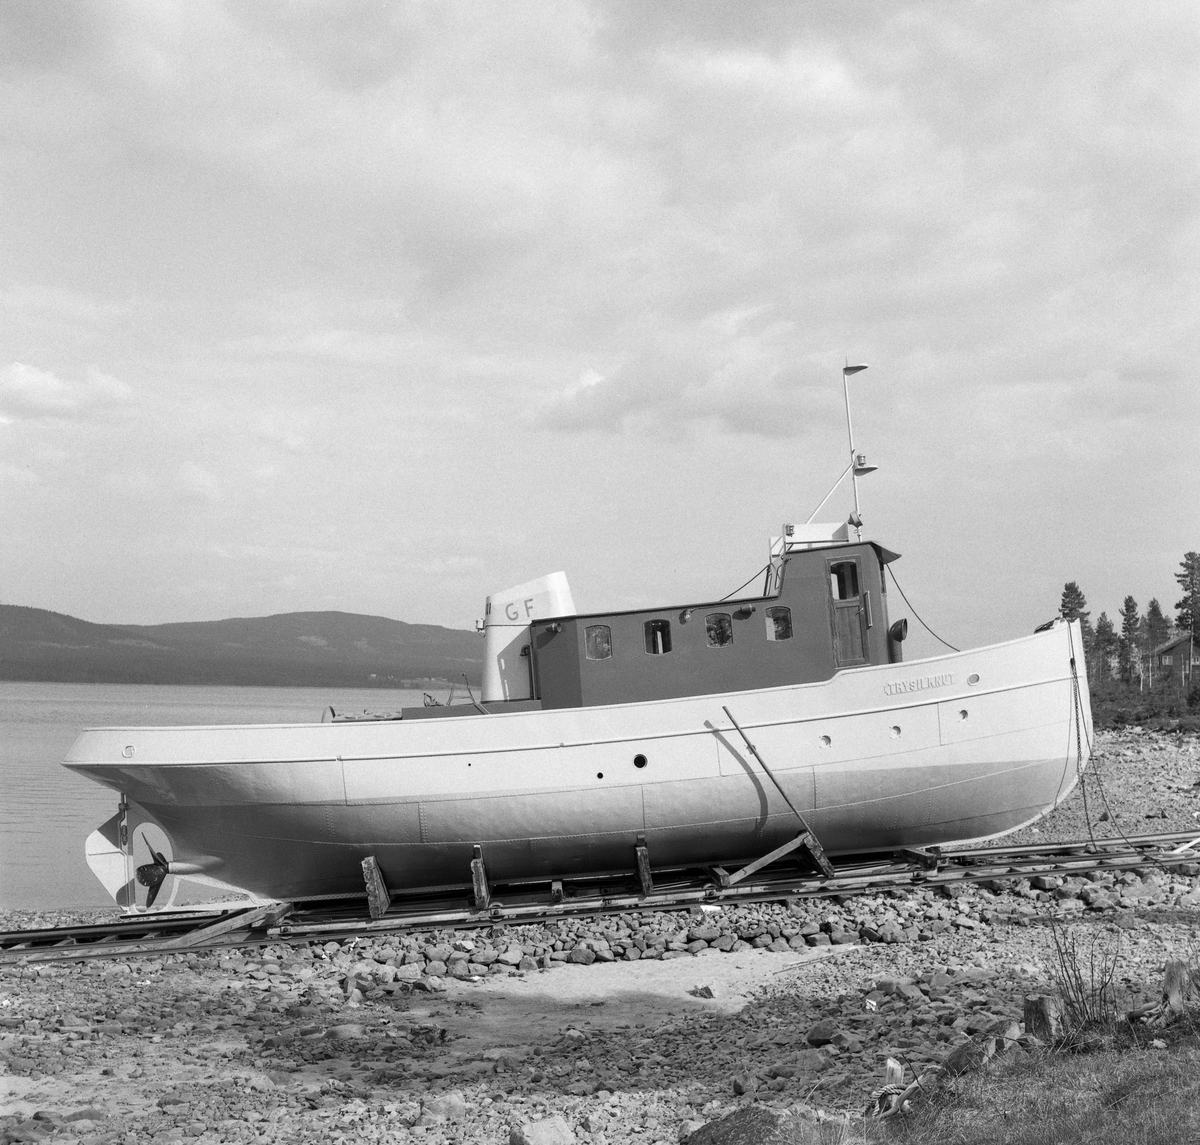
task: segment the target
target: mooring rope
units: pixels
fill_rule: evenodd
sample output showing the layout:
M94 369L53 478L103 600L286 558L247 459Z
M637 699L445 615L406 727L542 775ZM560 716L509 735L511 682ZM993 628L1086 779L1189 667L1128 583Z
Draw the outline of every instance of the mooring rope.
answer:
M758 570L745 582L737 588L719 599L719 601L724 601L740 592L747 587L760 575L767 571L771 566L770 561L769 563Z
M948 648L956 652L962 651L942 638L930 628L928 624L923 620L911 604L895 576L894 572L889 565L885 567L905 603L913 615L932 636Z
M1095 839L1088 798L1088 773L1079 768L1082 757L1082 749L1085 743L1093 763L1089 773L1095 780L1104 810L1118 837L1134 850L1138 849L1120 825L1107 793L1098 761L1094 758L1094 745L1082 716L1082 698L1072 633L1071 638L1072 654L1071 658L1073 701L1077 750L1077 767L1084 803L1084 809L1090 842L1095 847ZM1144 857L1147 864L1167 869L1175 866L1164 862L1154 854L1146 853Z

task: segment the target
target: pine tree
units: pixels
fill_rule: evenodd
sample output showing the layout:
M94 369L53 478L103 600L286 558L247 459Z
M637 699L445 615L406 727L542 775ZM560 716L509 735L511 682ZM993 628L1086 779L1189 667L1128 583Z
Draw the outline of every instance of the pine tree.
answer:
M1131 595L1126 595L1121 612L1121 635L1118 645L1118 673L1121 680L1127 683L1131 682L1135 664L1140 669L1141 658L1138 640L1140 620L1137 603Z
M1066 582L1062 593L1060 607L1060 616L1067 620L1079 619L1081 629L1085 662L1090 663L1093 655L1094 638L1089 618L1090 614L1086 607L1086 598L1076 582Z
M1150 681L1153 685L1154 651L1169 639L1171 627L1170 623L1163 613L1160 605L1156 598L1152 598L1148 604L1145 617L1146 643L1149 653L1148 657L1150 668Z
M1170 623L1164 615L1160 605L1156 598L1152 598L1148 604L1146 614L1147 636L1150 644L1151 650L1166 641L1170 635Z
M1200 639L1200 552L1188 551L1180 565L1181 571L1175 574L1175 578L1183 590L1184 594L1182 599L1176 603L1176 625L1183 632L1190 631L1194 638Z
M1092 659L1095 665L1095 677L1097 682L1110 679L1112 674L1112 656L1118 644L1116 633L1113 624L1103 611L1098 618L1092 643Z
M1086 598L1075 581L1065 583L1062 594L1060 606L1060 616L1067 620L1078 619L1085 623L1091 614L1086 610Z

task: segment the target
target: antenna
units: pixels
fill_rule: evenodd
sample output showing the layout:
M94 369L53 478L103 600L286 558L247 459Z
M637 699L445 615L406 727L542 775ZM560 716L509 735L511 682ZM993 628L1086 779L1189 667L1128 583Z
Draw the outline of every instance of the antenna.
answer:
M858 477L873 471L876 467L866 465L865 456L860 457L855 451L848 388L848 377L869 368L866 364L851 365L847 362L842 369L845 406L850 454L849 470L851 474L854 500L854 517L853 522L856 532L856 538L861 541L861 524L859 496L857 482Z
M817 507L809 517L806 523L811 523L848 474L852 476L854 502L854 510L847 523L855 527L857 539L861 540L861 532L862 522L859 514L860 509L857 482L857 478L875 471L879 467L867 464L865 455L856 453L854 443L848 389L848 377L869 368L866 364L851 365L847 362L842 371L848 436L850 449L850 461Z

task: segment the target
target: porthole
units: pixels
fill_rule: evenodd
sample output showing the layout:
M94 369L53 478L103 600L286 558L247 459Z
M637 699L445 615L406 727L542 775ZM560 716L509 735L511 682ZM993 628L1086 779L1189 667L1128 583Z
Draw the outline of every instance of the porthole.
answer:
M598 771L597 775L597 779L603 779L604 777L603 773Z
M633 760L634 766L639 769L645 768L647 766L648 760L644 754L636 754Z
M901 729L898 725L893 725L890 729L890 734L892 738L899 738L901 735Z
M979 683L980 678L978 674L973 673L968 677L967 681L968 685L974 686Z
M827 747L831 746L831 738L827 735L823 735L819 737L820 746Z

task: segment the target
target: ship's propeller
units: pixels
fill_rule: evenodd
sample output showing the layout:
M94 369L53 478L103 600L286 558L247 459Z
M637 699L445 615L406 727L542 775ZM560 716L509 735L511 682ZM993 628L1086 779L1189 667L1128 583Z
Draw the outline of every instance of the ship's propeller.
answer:
M169 872L168 861L161 853L153 849L143 830L142 840L154 861L136 868L136 879L140 884L148 889L146 908L152 907Z

